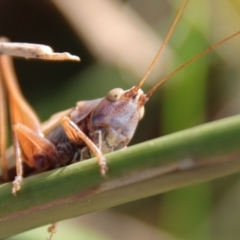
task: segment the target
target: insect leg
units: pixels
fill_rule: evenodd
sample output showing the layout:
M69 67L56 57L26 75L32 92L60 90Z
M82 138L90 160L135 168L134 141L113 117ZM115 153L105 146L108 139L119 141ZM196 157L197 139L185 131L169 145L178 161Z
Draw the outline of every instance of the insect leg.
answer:
M12 189L12 194L15 195L16 195L17 191L19 191L21 187L20 187L23 177L23 165L22 154L20 146L16 133L13 133L13 137L14 149L16 161L16 175L14 181L11 183L13 184Z
M56 233L57 223L52 223L50 227L49 226L48 231L50 234L49 238L47 238L47 240L51 240L53 236L53 234L55 234Z
M92 134L95 135L96 135L98 142L97 140L97 145L100 150L102 150L102 132L99 130L96 131ZM93 137L94 139L94 136Z
M11 60L8 56L0 56L0 71L2 75L2 78L8 94L10 111L11 123L13 127L13 141L14 151L16 159L16 166L17 172L16 181L14 182L13 191L14 195L20 188L20 183L23 177L22 158L22 154L26 162L30 167L34 167L35 163L33 158L34 154L38 153L40 148L51 149L52 147L51 143L44 139L41 130L40 126L40 122L37 116L33 110L24 98L18 85L16 77L13 70L13 66ZM47 153L50 151L48 149Z
M81 130L70 118L65 116L66 117L63 117L61 121L61 125L62 125L68 138L75 143L79 144L80 143L84 142L89 148L97 158L100 167L100 171L102 176L105 176L108 169L107 166L105 157L103 155L97 146L84 134Z
M16 169L17 175L13 183L13 187L12 191L14 195L20 188L20 184L22 180L23 174L23 169L22 165L23 161L23 155L24 159L28 166L37 170L42 171L49 168L52 163L49 157L53 158L57 154L54 145L46 139L38 134L28 127L20 123L16 123L18 124L13 125L13 137L14 147L16 159Z
M89 149L86 145L86 147L82 148L80 152L80 161L86 159L86 156L87 154L89 155ZM86 155L85 153L86 153L87 153Z
M3 84L3 78L1 72L0 73L0 160L3 179L4 181L8 181L8 169L6 157L6 151L7 143L6 145L7 139L7 123L6 119L7 115L6 107L5 90Z

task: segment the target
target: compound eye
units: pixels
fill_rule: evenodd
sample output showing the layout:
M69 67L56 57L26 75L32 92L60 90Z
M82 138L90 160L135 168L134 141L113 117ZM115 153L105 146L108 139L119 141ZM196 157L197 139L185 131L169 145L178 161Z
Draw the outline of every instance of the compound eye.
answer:
M117 101L121 98L123 91L124 93L124 90L120 88L117 88L110 90L107 95L106 98L110 101L114 101L112 102Z

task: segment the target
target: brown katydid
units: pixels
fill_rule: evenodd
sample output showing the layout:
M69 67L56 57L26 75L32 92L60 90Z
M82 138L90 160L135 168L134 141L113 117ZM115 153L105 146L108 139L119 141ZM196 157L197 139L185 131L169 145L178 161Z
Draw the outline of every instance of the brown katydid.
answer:
M114 89L109 92L105 98L79 102L76 107L58 114L53 118L57 121L51 121L51 125L44 130L45 139L41 131L40 124L30 108L23 106L27 103L23 101L18 89L11 88L7 86L13 78L13 84L17 84L12 74L11 65L7 57L1 57L1 61L0 65L3 78L6 82L5 86L10 96L18 96L17 99L10 99L11 113L13 117L13 126L15 146L15 150L17 154L17 177L13 189L14 194L18 191L22 177L21 159L20 154L26 162L34 171L39 172L63 166L79 160L88 158L93 154L98 158L102 175L105 175L107 168L104 158L102 154L123 148L129 143L135 131L138 122L143 115L144 106L155 90L173 75L195 60L239 33L238 32L208 49L181 66L167 77L162 80L146 94L140 89L154 65L169 37L184 7L182 6L177 17L161 47L156 57L148 70L146 75L137 86L125 91L121 89ZM4 159L3 155L1 155L5 177L8 171ZM22 114L27 115L27 120L17 117ZM18 153L20 149L23 153ZM28 146L24 145L26 141Z
M157 83L148 93L144 94L141 87L147 78L167 43L188 1L184 0L159 50L142 80L135 86L130 89L125 91L119 88L113 89L103 98L78 102L74 108L55 114L51 119L43 131L37 116L25 100L20 91L13 69L11 61L7 56L0 56L0 73L1 79L0 83L1 97L1 108L0 128L2 133L0 141L2 172L3 178L6 182L9 180L7 163L5 155L5 131L4 94L4 88L8 92L9 104L16 161L16 177L13 183L13 195L18 191L24 174L23 169L23 162L35 172L41 172L63 166L81 160L89 158L94 155L98 158L101 173L104 177L107 171L107 167L105 158L103 154L117 150L126 147L133 136L139 121L143 116L144 110L144 106L155 90L179 71L194 61L240 33L238 32L216 44L194 57ZM37 47L30 50L36 56L22 55L28 57L47 58L46 55L38 53ZM4 44L8 44L3 40L0 49L4 54ZM10 51L6 53L20 56L22 54ZM53 56L48 59L54 60ZM66 59L66 53L64 57L62 60ZM14 49L14 44L10 44ZM48 54L49 49L45 50Z
M0 59L0 64L2 79L7 90L10 104L10 111L13 134L14 149L16 161L16 176L13 182L13 187L12 191L14 195L20 188L20 184L23 178L23 161L32 169L36 172L40 172L63 166L79 160L88 158L93 155L97 157L99 162L101 175L105 176L107 169L106 161L103 154L123 148L128 144L132 137L139 121L143 117L144 106L150 96L155 91L154 87L146 96L140 88L151 71L178 21L187 1L185 1L178 13L160 49L145 76L137 86L125 91L118 88L109 91L105 98L96 99L90 101L78 102L76 107L67 111L62 115L58 116L56 123L51 125L44 133L41 130L40 123L37 116L22 96L15 77L10 59L4 55ZM4 180L8 180L8 169L4 152L5 144L4 138L1 142L2 149L1 158ZM5 126L5 122L3 118L1 126Z

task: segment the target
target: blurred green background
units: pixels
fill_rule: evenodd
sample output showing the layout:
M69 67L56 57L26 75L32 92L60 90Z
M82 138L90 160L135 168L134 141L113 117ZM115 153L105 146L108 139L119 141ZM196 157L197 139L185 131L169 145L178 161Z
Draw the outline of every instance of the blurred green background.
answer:
M180 1L166 0L93 1L87 0L71 1L29 1L0 0L0 35L9 37L12 41L38 43L49 45L57 52L66 51L81 57L81 63L67 62L49 62L19 59L15 59L15 66L20 85L25 96L44 122L54 113L74 106L77 101L102 97L111 89L116 87L129 88L139 81L147 69L170 25L180 5ZM240 184L238 174L217 180L122 205L108 210L59 223L58 231L54 239L102 239L107 240L120 239L162 239L204 239L209 240L240 239ZM140 123L131 145L183 129L239 113L240 94L240 38L237 37L183 70L157 91L147 105L144 119ZM240 16L240 3L236 0L229 1L223 0L214 1L202 0L190 1L170 41L162 59L161 65L157 65L154 72L142 89L147 90L164 76L171 72L178 66L208 47L239 30ZM46 226L9 239L47 239Z

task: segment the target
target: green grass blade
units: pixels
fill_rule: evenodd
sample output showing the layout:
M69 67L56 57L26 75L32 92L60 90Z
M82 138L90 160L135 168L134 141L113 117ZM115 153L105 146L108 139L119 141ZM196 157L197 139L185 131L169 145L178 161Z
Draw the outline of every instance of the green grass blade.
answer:
M239 151L240 141L240 116L235 116L176 133L139 144L124 150L112 153L107 155L109 170L108 177L105 179L100 176L96 158L53 171L26 178L23 182L22 188L17 197L13 197L11 193L11 184L9 183L0 186L0 239L9 236L53 222L112 207L124 203L174 189L195 184L235 173L240 171Z

